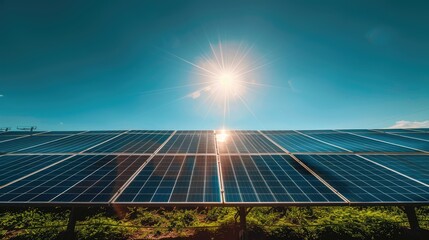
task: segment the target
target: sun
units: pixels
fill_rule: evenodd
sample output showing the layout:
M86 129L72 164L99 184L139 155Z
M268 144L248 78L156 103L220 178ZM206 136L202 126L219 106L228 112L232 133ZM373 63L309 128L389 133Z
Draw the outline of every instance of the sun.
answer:
M237 109L245 108L256 118L249 103L249 98L255 96L247 94L250 91L255 92L260 87L265 85L258 82L259 74L260 69L268 64L261 58L257 57L252 52L253 46L248 45L243 42L227 42L219 41L218 44L209 44L210 51L198 57L196 61L192 62L177 56L172 55L193 66L192 74L197 77L194 84L190 84L190 86L198 86L198 89L190 93L186 96L195 100L199 98L206 112L206 117L208 112L212 112L219 113L223 116L222 121L222 126L225 126L231 112L238 113Z

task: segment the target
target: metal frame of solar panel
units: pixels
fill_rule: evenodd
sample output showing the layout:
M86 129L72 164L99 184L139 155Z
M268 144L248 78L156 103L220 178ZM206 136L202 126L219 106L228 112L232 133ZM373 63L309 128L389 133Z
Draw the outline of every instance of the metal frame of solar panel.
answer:
M343 129L339 130L315 130L289 131L275 130L270 131L242 130L219 132L208 130L200 131L146 130L30 132L5 132L0 134L0 205L108 205L179 206L214 205L218 206L329 205L429 205L429 129ZM223 134L221 141L215 139L218 134Z

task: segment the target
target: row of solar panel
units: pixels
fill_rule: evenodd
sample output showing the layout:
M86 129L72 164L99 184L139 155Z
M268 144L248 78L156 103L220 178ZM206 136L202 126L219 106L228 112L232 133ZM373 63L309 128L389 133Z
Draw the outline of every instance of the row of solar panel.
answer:
M198 156L144 155L8 155L0 156L0 204L34 203L38 204L71 203L107 204L111 202L121 204L164 204L168 203L219 204L255 203L270 204L295 204L402 203L427 203L429 199L429 155L356 155L352 154L336 155L315 155L309 154L292 156L284 155L219 155L219 163L215 155ZM222 199L222 188L224 195Z
M414 152L429 153L429 132L420 132L405 130L399 133L390 132L386 133L369 130L356 130L336 131L326 130L324 131L267 131L262 133L255 131L232 131L223 136L222 141L217 140L217 147L220 154L242 154L283 153L287 151L294 153L373 153ZM116 133L105 132L101 133L85 132L74 132L70 135L63 132L56 132L40 133L29 136L15 136L4 133L0 134L0 153L78 153L82 152L89 153L120 153L153 154L174 132L164 131L140 131ZM216 154L215 132L205 131L183 131L174 133L172 137L160 151L160 153L173 154Z

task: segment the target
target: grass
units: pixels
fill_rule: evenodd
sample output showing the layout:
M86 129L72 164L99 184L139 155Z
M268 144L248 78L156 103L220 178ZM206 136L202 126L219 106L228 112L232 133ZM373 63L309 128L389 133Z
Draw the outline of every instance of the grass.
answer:
M300 207L278 208L258 207L251 210L247 217L247 222L250 239L300 239L313 240L336 239L409 239L414 237L409 233L407 219L403 211L397 207ZM237 230L236 226L236 208L184 208L180 209L148 208L88 208L79 214L76 229L78 239L236 239ZM0 239L61 239L66 228L69 213L69 209L57 208L19 208L15 209L0 209ZM417 214L422 226L427 229L429 220L429 207L418 207Z

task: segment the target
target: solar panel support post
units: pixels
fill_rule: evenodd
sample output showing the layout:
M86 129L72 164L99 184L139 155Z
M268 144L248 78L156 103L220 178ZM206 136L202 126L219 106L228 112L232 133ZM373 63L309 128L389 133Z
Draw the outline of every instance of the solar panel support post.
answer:
M76 238L75 228L76 224L76 215L77 211L76 207L72 207L70 213L68 222L67 227L65 234L65 239L68 240L75 240Z
M247 240L248 238L248 234L246 221L246 217L249 212L251 209L251 207L248 211L246 207L239 207L238 211L240 220L240 228L238 238L240 240Z
M421 229L420 228L418 220L416 215L415 208L412 206L406 206L405 205L404 210L407 216L411 230L417 232Z

